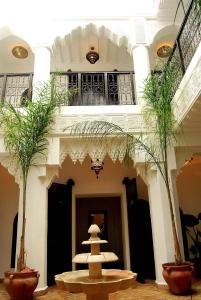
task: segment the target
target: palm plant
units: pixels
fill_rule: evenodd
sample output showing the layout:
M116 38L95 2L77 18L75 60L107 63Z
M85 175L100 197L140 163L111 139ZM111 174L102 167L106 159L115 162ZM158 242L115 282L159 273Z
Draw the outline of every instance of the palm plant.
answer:
M145 102L143 112L144 119L148 129L151 128L150 133L143 132L137 136L137 135L131 133L125 132L122 128L115 124L104 121L88 121L75 124L71 129L71 134L85 137L89 137L95 140L97 139L103 142L105 140L108 146L108 137L110 137L110 146L114 141L117 153L122 151L122 147L124 147L124 154L125 152L124 162L127 163L131 161L135 151L142 151L145 153L146 161L156 165L164 181L167 193L171 215L173 236L174 240L175 256L175 264L180 265L182 262L182 258L177 234L176 230L175 217L173 208L172 199L168 169L168 149L175 141L178 128L174 116L172 109L171 101L173 97L173 93L176 76L178 71L177 64L171 62L171 64L165 65L163 72L157 73L152 72L145 82L144 92L143 92Z
M54 117L56 109L61 103L66 101L71 96L72 91L57 90L55 86L55 77L50 82L41 84L40 86L36 91L36 98L34 102L26 99L26 106L22 108L20 104L16 106L6 102L0 105L0 123L4 133L4 142L6 150L8 151L12 159L11 160L15 165L17 170L19 170L22 178L22 197L23 201L22 216L22 229L20 241L20 249L17 264L17 271L21 271L26 267L25 256L25 227L26 219L25 219L27 195L27 180L30 168L32 165L36 164L38 159L45 156L48 145L47 137L54 122Z

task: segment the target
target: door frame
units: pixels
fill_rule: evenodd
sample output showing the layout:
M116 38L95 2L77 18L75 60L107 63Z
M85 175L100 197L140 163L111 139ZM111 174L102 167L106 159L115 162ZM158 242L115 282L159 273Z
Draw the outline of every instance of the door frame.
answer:
M93 198L114 197L120 197L121 215L122 236L123 259L124 261L124 268L130 270L130 251L129 238L128 227L127 206L127 202L125 190L124 192L123 189L121 194L113 194L115 193L110 194L106 193L105 195L104 193L98 194L76 194L72 191L72 256L73 258L76 254L76 199L79 198L87 198L85 197ZM72 262L72 270L76 270L76 264Z

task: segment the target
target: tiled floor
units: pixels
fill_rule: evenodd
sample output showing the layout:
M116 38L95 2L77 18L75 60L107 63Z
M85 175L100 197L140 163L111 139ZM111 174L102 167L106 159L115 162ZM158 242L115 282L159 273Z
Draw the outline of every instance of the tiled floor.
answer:
M166 288L161 289L157 288L154 283L138 284L136 288L132 289L128 289L120 292L115 293L110 295L110 300L175 300L201 300L201 281L193 283L193 291L192 295L188 296L175 296L170 294ZM49 289L47 294L39 297L34 297L34 300L85 300L86 298L84 294L70 294L64 291L60 291L55 287L49 288ZM0 284L0 300L9 300L9 297L4 288L2 284Z

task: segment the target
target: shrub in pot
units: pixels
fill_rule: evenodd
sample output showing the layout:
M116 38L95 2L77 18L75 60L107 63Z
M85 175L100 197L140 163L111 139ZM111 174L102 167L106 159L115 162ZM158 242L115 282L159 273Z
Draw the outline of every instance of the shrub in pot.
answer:
M36 96L33 102L28 99L24 99L23 103L27 105L22 107L7 102L1 103L0 110L0 124L4 134L4 142L6 150L9 152L11 161L16 164L16 169L20 170L22 185L22 227L20 241L20 248L17 263L17 267L15 272L5 271L5 278L4 282L7 290L13 300L27 300L32 299L33 293L38 283L39 272L26 266L25 256L26 250L25 251L26 209L26 202L28 201L27 188L27 180L31 166L37 163L37 159L41 156L45 156L47 151L48 143L47 136L54 122L54 116L58 106L62 103L66 103L72 93L73 94L71 90L65 91L63 90L57 91L55 83L55 79L54 76L50 82L41 84L39 88L36 91ZM22 103L21 98L19 103Z

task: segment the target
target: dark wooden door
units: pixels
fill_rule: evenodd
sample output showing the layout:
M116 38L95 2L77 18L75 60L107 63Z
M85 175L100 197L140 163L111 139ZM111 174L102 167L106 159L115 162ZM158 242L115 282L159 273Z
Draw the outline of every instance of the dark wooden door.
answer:
M90 252L90 247L85 245L80 244L83 241L89 239L88 229L91 224L92 220L92 216L95 214L99 216L104 215L104 230L101 238L108 240L108 244L101 245L101 251L110 251L115 253L119 257L119 261L111 263L103 264L103 268L124 268L123 256L122 235L121 207L119 197L98 197L94 198L77 198L76 201L76 253ZM87 268L87 265L77 265L77 269Z
M48 286L55 284L54 277L57 274L67 271L72 270L72 246L71 242L72 236L72 221L71 217L72 207L72 182L68 181L66 185L63 184L53 183L50 188L48 192L48 225L47 248L47 282Z
M139 282L143 282L147 279L155 279L155 268L153 246L151 223L149 205L148 201L142 199L138 199L136 178L130 179L126 177L123 182L126 186L127 204L128 224L129 232L130 252L131 270L137 273L137 279Z

